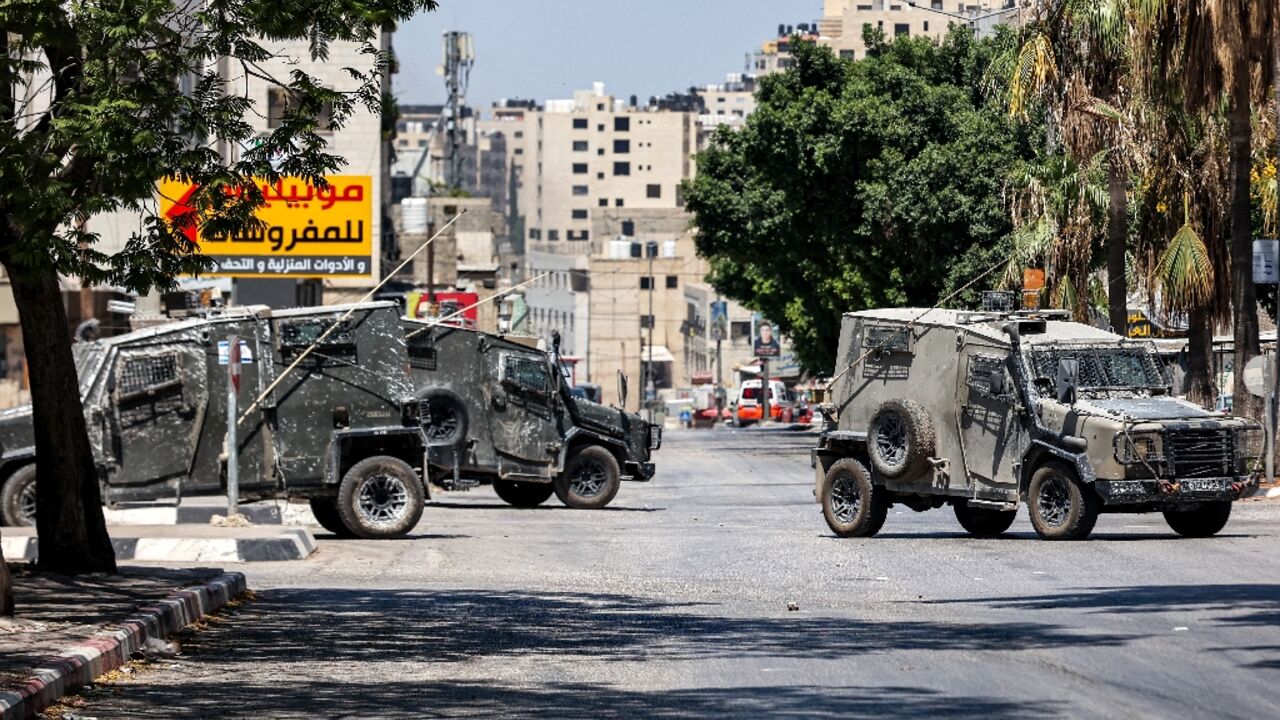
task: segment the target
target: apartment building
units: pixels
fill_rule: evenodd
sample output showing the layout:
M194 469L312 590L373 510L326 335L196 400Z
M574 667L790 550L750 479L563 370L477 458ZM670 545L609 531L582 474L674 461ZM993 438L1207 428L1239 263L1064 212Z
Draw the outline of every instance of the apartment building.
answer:
M642 107L606 94L601 83L592 89L577 92L572 99L548 101L544 110L529 115L521 209L523 214L526 274L531 278L546 275L527 294L533 329L544 336L558 330L566 355L585 355L590 310L584 299L595 232L594 221L603 213L619 210L675 210L683 206L679 185L693 174L693 156L700 132L695 108L672 110L669 97Z
M904 36L924 36L940 40L954 24L970 26L981 36L991 33L997 25L1019 22L1021 9L1017 0L824 0L824 15L818 26L820 42L833 48L841 58L861 59L866 56L866 46L863 37L863 29L868 26L880 29L888 39Z
M772 39L763 42L752 58L752 68L757 77L785 71L793 66L794 60L790 51L790 45L793 37L798 36L804 41L816 43L819 39L818 22L793 25L779 25L777 35Z

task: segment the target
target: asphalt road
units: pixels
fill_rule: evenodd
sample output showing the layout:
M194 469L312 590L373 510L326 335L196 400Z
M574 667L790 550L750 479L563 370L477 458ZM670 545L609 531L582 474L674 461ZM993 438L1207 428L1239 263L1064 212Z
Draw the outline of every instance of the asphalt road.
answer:
M812 498L807 449L814 439L802 433L723 430L668 433L653 483L624 485L613 507L603 511L570 511L557 505L526 511L508 509L487 489L438 497L413 538L400 541L342 541L321 536L319 552L306 562L246 566L257 599L182 640L182 653L88 694L80 716L147 718L477 717L508 716L619 718L682 716L879 718L940 716L992 720L1017 717L1258 718L1280 714L1280 503L1240 503L1224 535L1208 540L1177 539L1158 516L1103 516L1092 541L1066 544L1038 542L1024 516L1003 540L969 540L946 509L920 514L895 507L880 537L845 541L830 535Z

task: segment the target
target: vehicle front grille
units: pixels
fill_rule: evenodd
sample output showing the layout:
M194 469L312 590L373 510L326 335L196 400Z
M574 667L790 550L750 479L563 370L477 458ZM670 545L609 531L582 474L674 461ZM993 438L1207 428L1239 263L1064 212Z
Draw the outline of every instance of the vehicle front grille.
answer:
M1175 479L1185 478L1222 477L1232 475L1232 463L1233 451L1229 431L1224 429L1208 429L1204 430L1181 430L1169 432L1165 437L1165 453L1170 464Z

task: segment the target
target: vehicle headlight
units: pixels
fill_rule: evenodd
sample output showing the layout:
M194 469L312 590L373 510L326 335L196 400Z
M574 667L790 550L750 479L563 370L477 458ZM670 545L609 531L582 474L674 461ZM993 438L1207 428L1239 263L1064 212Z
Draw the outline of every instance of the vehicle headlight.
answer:
M1235 449L1237 461L1251 461L1256 460L1264 454L1264 430L1260 427L1245 427L1236 431L1235 440Z
M1150 463L1163 461L1162 444L1160 436L1157 432L1140 432L1117 435L1114 441L1115 455L1117 461L1123 464L1129 464Z

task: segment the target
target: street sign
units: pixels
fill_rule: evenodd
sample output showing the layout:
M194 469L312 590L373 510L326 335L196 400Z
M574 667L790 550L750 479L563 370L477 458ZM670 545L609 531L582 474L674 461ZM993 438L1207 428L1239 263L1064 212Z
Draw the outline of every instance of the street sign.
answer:
M1260 239L1253 242L1253 279L1256 284L1275 284L1280 283L1280 240L1270 239Z
M1267 356L1260 355L1251 359L1245 366L1243 379L1247 389L1252 394L1259 397L1267 397Z
M238 394L241 384L241 343L237 336L231 336L228 341L229 349L229 375L231 384L234 391Z
M158 184L160 214L172 223L181 217L196 214L198 220L182 230L216 265L206 276L239 277L373 277L373 184L371 176L336 175L326 177L328 187L321 189L302 179L287 178L273 184L260 180L254 182L266 201L255 213L264 226L234 235L218 237L205 235L199 227L199 209L191 206L197 187L174 179L167 179ZM225 190L229 196L240 196L245 192L243 187L230 187Z

